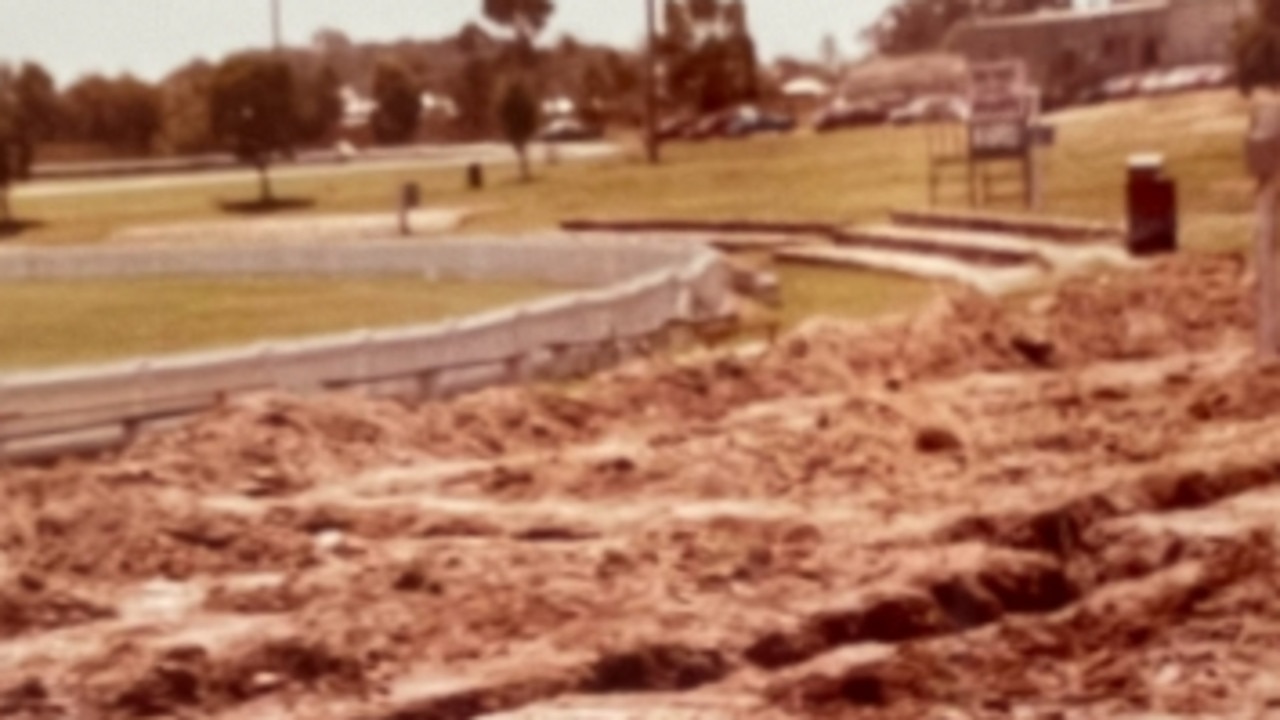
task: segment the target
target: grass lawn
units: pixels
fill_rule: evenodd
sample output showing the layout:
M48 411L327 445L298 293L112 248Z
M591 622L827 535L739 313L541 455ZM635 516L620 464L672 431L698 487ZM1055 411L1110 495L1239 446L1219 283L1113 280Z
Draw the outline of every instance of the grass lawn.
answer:
M637 147L609 160L538 167L535 183L519 184L510 165L488 168L489 188L476 193L464 189L462 169L376 170L345 176L279 178L278 194L315 200L302 214L388 210L396 188L406 180L420 183L426 205L475 207L484 210L467 224L467 230L506 232L554 226L567 216L789 219L850 223L879 219L890 206L922 206L927 202L924 130L886 127L835 133L668 145L661 168L641 164ZM1059 128L1058 144L1046 156L1048 212L1119 221L1124 211L1125 156L1138 151L1162 152L1181 189L1183 237L1191 247L1218 247L1241 244L1247 236L1251 196L1240 152L1246 113L1246 103L1230 90L1135 100L1069 111L1053 119ZM93 241L126 226L225 216L217 202L252 197L257 187L247 174L243 182L201 187L175 187L67 197L19 197L15 203L19 217L45 223L18 236L30 242ZM957 201L964 197L961 185L950 188Z
M546 295L556 289L531 283L495 283L427 282L409 278L357 279L202 279L168 278L120 281L67 281L0 284L0 306L11 309L0 315L0 368L37 367L238 344L265 338L283 338L354 329L432 321Z
M299 215L387 210L397 187L406 180L420 183L426 206L480 209L462 231L507 233L553 226L568 217L811 220L849 224L880 220L889 207L926 204L925 130L887 127L828 134L675 144L665 147L663 164L655 169L641 163L638 147L610 160L537 166L535 182L519 184L511 164L488 167L489 188L479 192L465 190L462 169L380 169L349 175L277 178L276 189L280 196L310 198L313 206L290 212ZM0 286L0 303L17 310L0 319L0 365L13 367L202 346L254 338L432 319L538 293L538 288L439 286L426 292L414 281L215 283L175 281L145 283ZM1240 158L1247 106L1233 91L1216 91L1115 103L1067 111L1050 119L1058 128L1058 144L1045 154L1047 212L1117 222L1124 216L1125 157L1134 152L1161 152L1179 185L1181 242L1194 249L1239 248L1250 242L1252 187ZM14 204L19 218L37 223L7 241L39 244L100 241L115 230L137 225L227 217L218 203L253 197L257 184L249 174L243 181L200 187L176 186L74 196L17 197ZM781 273L788 325L818 313L860 317L912 307L931 294L928 284L870 274L785 266ZM966 194L958 183L950 189L958 204Z
M810 317L822 315L852 319L864 319L893 312L908 310L921 306L934 296L934 287L930 283L900 277L819 266L797 265L782 265L778 272L785 302L780 319L786 328L794 327Z

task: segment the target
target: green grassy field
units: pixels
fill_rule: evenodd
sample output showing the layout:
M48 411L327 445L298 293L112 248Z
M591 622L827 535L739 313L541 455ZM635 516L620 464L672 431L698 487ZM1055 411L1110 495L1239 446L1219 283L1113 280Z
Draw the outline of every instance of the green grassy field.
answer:
M850 224L881 219L889 207L926 204L925 134L920 128L877 128L839 133L669 145L659 168L641 164L637 148L610 160L539 167L535 183L518 183L512 166L489 167L489 188L477 193L463 189L462 170L377 170L346 176L277 179L279 195L311 198L315 205L297 215L384 210L400 182L420 182L427 205L478 209L462 231L508 232L551 227L567 217L808 220ZM297 335L349 327L427 320L536 294L538 288L434 286L427 292L413 282L273 282L260 285L169 282L0 286L0 304L17 310L0 319L0 366L31 365L205 346L274 335ZM1070 111L1052 119L1059 129L1058 145L1045 155L1048 213L1120 221L1124 210L1125 158L1133 152L1161 152L1180 188L1182 243L1197 250L1241 247L1249 241L1252 189L1239 156L1247 106L1235 93L1224 91L1116 103ZM96 241L129 226L221 217L219 202L252 197L257 185L248 179L239 183L74 196L17 198L15 208L20 217L42 224L7 241L40 244ZM928 284L870 274L785 266L781 272L787 326L815 314L862 317L916 306L932 294ZM963 186L955 185L951 196L963 199Z
M924 131L918 128L875 128L818 136L809 134L667 146L664 165L655 169L639 162L636 148L609 160L538 167L535 183L519 184L510 165L489 168L489 188L476 193L464 189L461 169L371 171L346 177L280 178L276 184L280 195L311 198L316 204L301 214L386 210L400 182L420 182L427 205L481 209L466 228L479 231L512 231L553 226L566 217L643 217L787 219L851 223L880 218L889 206L922 206L926 201ZM1059 142L1046 157L1048 212L1119 221L1123 214L1124 158L1135 151L1165 153L1171 173L1180 182L1185 240L1193 247L1237 245L1247 234L1250 193L1240 155L1246 104L1229 90L1131 101L1071 111L1057 118ZM131 225L220 217L218 201L253 197L256 186L248 179L240 183L68 197L20 197L15 204L18 215L44 224L19 236L23 242L93 241ZM957 201L965 196L959 185L950 189Z
M10 309L0 315L0 368L37 367L238 344L265 338L283 338L370 327L432 321L546 295L556 289L529 283L487 283L427 282L409 278L355 279L200 279L168 278L122 282L98 281L37 282L0 284L0 307Z

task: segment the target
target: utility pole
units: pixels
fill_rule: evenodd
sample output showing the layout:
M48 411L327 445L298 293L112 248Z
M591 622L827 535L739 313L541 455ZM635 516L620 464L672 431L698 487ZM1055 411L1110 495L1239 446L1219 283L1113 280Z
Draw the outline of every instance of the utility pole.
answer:
M657 132L657 89L656 72L657 50L655 0L647 0L647 46L645 56L646 101L646 142L649 162L656 165L660 162L659 140Z
M271 0L272 6L272 26L273 46L274 50L278 55L282 50L282 46L281 11L280 0Z

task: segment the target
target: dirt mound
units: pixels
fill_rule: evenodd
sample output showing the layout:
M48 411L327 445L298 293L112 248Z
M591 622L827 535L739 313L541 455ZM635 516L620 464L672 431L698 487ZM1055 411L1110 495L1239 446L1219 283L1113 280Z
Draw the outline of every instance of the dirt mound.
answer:
M575 386L505 389L415 407L351 396L239 398L187 427L146 438L115 458L3 471L0 511L0 715L15 717L473 718L510 709L514 718L564 718L543 706L569 695L600 716L646 709L652 717L786 718L1061 717L1068 710L1102 718L1128 711L1238 714L1280 698L1259 677L1280 666L1280 570L1273 550L1280 535L1280 370L1249 362L1247 289L1239 256L1187 256L1157 262L1142 271L1071 279L1049 296L999 301L958 291L918 315L863 326L817 321L756 356L723 354L639 362Z

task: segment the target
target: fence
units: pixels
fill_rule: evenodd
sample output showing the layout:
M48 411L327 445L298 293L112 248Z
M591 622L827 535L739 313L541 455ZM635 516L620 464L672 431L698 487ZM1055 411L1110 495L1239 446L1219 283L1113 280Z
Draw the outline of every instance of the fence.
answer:
M519 241L471 240L420 244L385 242L363 245L128 249L13 250L0 253L0 279L127 277L157 275L332 274L414 273L433 278L492 279L517 278L572 285L604 285L476 316L434 324L266 343L235 349L133 360L109 365L0 376L0 457L43 455L125 442L146 427L209 409L231 394L270 389L305 390L355 388L436 397L479 385L573 372L583 363L662 336L673 323L723 317L730 294L728 271L718 253L701 247L630 241L586 242L564 238L542 237Z

